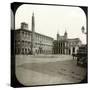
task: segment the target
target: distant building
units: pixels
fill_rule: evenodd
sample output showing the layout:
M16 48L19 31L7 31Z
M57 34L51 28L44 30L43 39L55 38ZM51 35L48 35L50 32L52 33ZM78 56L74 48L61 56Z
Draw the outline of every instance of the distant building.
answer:
M79 38L69 39L68 40L68 35L66 31L65 32L63 36L58 35L60 34L58 32L57 35L57 40L54 40L53 44L54 44L53 50L55 51L52 53L57 54L67 54L72 55L74 52L74 54L78 52L77 51L79 47L81 44L81 42Z
M50 37L45 35L40 34L36 32L35 31L35 23L34 18L34 14L33 12L32 19L32 30L30 30L32 31L28 30L28 24L24 23L26 22L21 23L21 28L20 29L16 29L15 32L15 54L26 54L24 55L29 54L52 54L53 46L53 40L54 42L53 38Z

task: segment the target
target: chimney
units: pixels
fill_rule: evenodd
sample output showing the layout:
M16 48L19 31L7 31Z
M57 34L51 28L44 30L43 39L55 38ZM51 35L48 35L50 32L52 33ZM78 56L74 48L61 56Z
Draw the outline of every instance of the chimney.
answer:
M22 22L21 25L21 29L29 30L28 29L28 24L24 22Z

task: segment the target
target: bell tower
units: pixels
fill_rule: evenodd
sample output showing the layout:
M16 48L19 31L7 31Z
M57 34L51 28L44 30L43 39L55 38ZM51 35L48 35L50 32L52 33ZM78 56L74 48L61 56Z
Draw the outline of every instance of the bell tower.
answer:
M68 35L66 29L64 35L65 39L67 39Z
M57 33L57 40L59 40L60 35L59 34L59 30Z

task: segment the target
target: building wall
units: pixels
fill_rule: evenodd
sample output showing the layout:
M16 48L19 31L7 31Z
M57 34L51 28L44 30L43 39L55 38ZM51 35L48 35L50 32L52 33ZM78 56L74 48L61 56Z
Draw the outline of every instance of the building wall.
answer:
M21 29L17 29L19 30L15 30L15 37L16 35L15 42L15 48L16 54L31 54L31 46L32 40L31 39L32 35L32 31ZM53 43L53 38L43 35L39 34L40 33L35 33L35 38L34 43L35 43L34 47L35 51L35 54L51 54L52 53Z
M34 47L35 51L35 54L53 54L51 53L58 54L63 54L68 55L68 54L72 55L74 53L76 54L78 49L81 44L81 42L78 38L72 39L65 39L57 40L53 40L53 38L40 34L35 32L35 39L34 43L35 43ZM31 47L32 39L31 41L32 31L21 29L17 29L19 30L15 30L15 38L16 36L15 41L15 50L16 54L25 54L25 55L27 54L31 54Z

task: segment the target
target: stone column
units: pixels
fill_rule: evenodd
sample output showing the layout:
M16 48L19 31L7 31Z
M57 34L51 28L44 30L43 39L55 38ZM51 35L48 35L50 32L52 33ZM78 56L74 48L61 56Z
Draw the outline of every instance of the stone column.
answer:
M70 53L72 56L72 51L73 47L70 48L71 53Z
M65 50L65 55L66 53L66 48Z

